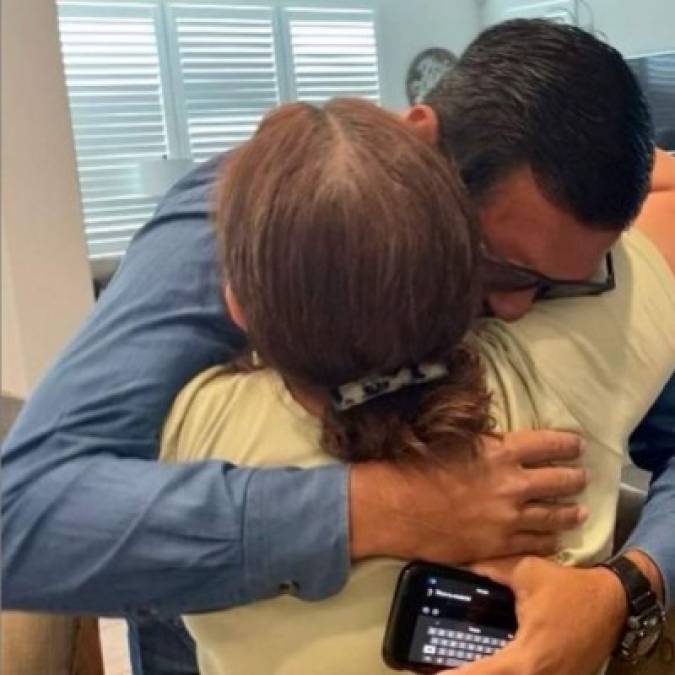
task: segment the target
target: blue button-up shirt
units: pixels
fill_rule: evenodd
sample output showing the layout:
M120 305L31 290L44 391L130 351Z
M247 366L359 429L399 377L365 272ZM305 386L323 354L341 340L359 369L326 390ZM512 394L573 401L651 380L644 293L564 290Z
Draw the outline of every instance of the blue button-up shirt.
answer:
M172 615L227 607L269 597L291 582L303 599L318 599L336 592L345 581L349 565L346 469L338 465L303 471L247 469L215 462L175 465L156 463L159 430L176 394L190 378L208 366L227 360L242 345L242 336L226 316L209 216L213 185L221 158L214 158L181 181L162 201L153 220L136 236L116 275L73 342L57 360L23 410L3 448L3 606L18 609L46 609L111 614L150 612ZM632 543L648 552L663 570L668 590L675 588L675 451L672 396L675 384L671 380L666 449L652 457L658 477Z
M3 605L7 608L44 609L118 614L140 609L169 615L241 604L277 594L279 587L293 583L302 599L317 599L336 592L344 582L349 568L346 468L340 465L310 470L250 470L216 462L174 465L156 463L158 435L170 405L181 387L201 370L228 359L244 342L225 312L209 216L214 182L221 158L214 158L181 181L164 199L151 222L136 236L116 275L75 339L57 360L22 411L3 448L2 484L3 534Z
M675 606L675 375L673 375L655 404L631 438L631 456L635 464L651 473L652 478L646 502L641 515L641 520L626 545L625 549L638 548L647 553L661 570L664 581L667 607Z

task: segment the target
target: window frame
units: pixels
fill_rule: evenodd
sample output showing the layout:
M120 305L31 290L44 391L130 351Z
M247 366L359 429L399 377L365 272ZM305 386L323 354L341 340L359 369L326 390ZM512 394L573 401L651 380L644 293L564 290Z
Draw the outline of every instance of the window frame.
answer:
M160 78L161 100L166 133L167 155L169 159L192 158L187 114L176 27L176 8L189 8L193 6L207 12L211 6L216 14L224 7L240 8L272 8L275 64L280 103L297 100L290 21L287 11L295 9L340 10L339 0L195 0L115 0L114 7L104 5L96 8L96 0L57 0L59 23L62 17L81 18L82 14L77 11L78 6L85 8L88 15L114 18L124 16L127 12L130 17L139 16L134 10L149 10L153 17L156 38ZM345 11L365 10L371 12L375 37L378 86L381 93L383 66L381 47L383 43L381 13L383 0L355 0L344 7ZM94 280L100 285L107 283L123 256L88 258ZM82 191L78 174L78 186L82 200Z

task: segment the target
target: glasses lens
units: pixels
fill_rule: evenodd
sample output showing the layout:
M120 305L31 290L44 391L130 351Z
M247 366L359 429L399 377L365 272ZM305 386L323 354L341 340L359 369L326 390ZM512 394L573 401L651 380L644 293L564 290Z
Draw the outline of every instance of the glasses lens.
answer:
M566 298L592 295L601 292L598 285L590 283L586 284L580 283L570 284L562 282L548 285L540 290L536 299L549 299Z
M608 254L603 261L594 275L588 281L597 286L606 286L611 276L611 254Z
M611 259L609 254L598 271L591 279L583 281L555 279L548 278L532 270L485 256L482 261L484 285L487 291L516 292L533 289L537 289L537 299L552 299L591 295L603 293L614 288Z
M551 283L541 287L537 296L538 299L551 299L598 295L606 292L612 290L615 286L612 270L612 264L610 256L608 255L598 271L589 281L557 281L551 280Z
M531 273L527 270L490 260L483 260L483 267L484 283L487 289L491 291L498 291L511 292L520 291L536 287L540 284L540 280L536 275Z

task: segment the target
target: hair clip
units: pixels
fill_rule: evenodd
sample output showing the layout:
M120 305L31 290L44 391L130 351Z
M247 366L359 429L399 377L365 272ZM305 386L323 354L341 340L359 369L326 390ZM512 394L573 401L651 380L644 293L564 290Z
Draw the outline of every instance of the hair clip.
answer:
M398 391L407 387L428 383L446 377L449 371L445 365L437 363L425 363L414 366L406 367L388 375L376 375L364 378L361 380L345 384L331 391L334 409L343 412L372 400Z

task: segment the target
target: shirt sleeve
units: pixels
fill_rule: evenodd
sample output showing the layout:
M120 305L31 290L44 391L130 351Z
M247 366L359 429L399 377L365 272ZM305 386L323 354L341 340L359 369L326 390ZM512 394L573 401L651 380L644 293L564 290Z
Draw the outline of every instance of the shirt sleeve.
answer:
M673 375L654 404L630 438L630 455L636 466L652 473L659 473L675 452L675 375Z
M652 480L639 523L624 548L629 549L640 549L650 556L659 568L663 576L667 607L675 607L675 538L673 532L675 525L675 375L666 386L663 392L640 426L631 440L631 454L636 464L652 472Z
M168 194L151 222L136 236L115 277L76 337L56 361L22 411L2 449L2 530L3 606L8 609L74 611L101 614L157 613L167 615L221 608L265 598L292 584L303 599L316 599L335 593L345 581L349 565L346 469L340 465L305 471L289 469L251 470L217 462L165 466L155 461L163 419L180 388L199 371L228 359L242 344L243 338L226 316L209 217L210 190L219 167L216 159L193 172Z

